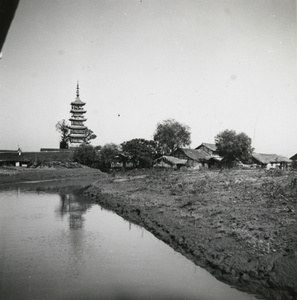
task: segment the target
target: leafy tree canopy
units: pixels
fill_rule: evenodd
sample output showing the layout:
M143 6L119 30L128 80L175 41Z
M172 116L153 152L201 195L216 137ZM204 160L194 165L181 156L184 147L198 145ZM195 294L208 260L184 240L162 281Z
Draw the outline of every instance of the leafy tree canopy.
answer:
M215 138L215 142L217 149L219 155L223 157L227 165L231 165L237 160L244 161L242 162L247 162L251 156L253 149L251 145L251 139L245 133L241 133L237 134L234 130L225 130L217 135Z
M186 125L181 124L173 119L169 119L162 122L164 123L158 123L156 130L154 134L154 141L157 142L162 154L171 154L178 148L187 146L191 144L191 138L190 127Z
M89 144L90 142L90 140L95 139L97 137L92 130L87 128L86 130L86 134L85 143Z
M63 120L59 121L55 126L57 131L61 134L61 142L68 143L69 141L70 130L69 125L65 120L64 118ZM86 136L85 141L86 144L89 144L91 140L96 138L97 137L91 129L86 128L85 132Z
M98 158L97 152L92 145L86 144L84 143L75 149L73 157L75 161L79 163L87 166L91 166Z
M129 156L134 165L138 167L149 167L151 166L157 152L156 148L156 144L154 141L142 139L132 139L132 140L124 142L121 144L122 148L122 151L128 156Z
M69 132L70 132L68 123L67 123L64 118L63 120L59 121L55 126L57 131L61 134L61 142L68 142L69 138Z
M100 153L100 168L103 170L109 169L111 168L111 164L114 159L115 156L118 155L119 151L119 147L115 144L111 143L107 144L106 144L101 148Z

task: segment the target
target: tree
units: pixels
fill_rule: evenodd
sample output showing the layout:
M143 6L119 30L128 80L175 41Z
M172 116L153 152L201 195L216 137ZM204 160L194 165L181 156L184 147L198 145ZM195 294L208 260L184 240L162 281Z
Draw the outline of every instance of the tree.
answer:
M103 171L105 171L111 168L111 164L114 160L115 156L117 156L119 152L118 146L116 144L110 143L108 144L106 144L101 148L99 156L100 165L100 169Z
M59 121L55 126L57 131L61 134L61 138L60 147L61 149L65 149L68 148L69 135L70 129L69 131L69 126L65 120L64 118L63 120Z
M151 167L154 159L157 152L156 147L156 142L143 139L132 139L132 140L124 142L121 144L122 148L122 151L128 156L129 156L135 167Z
M96 134L94 134L92 130L87 128L85 132L86 134L85 143L88 144L90 143L90 140L95 139L97 137Z
M169 119L164 121L162 123L158 123L157 128L154 134L154 141L157 142L162 154L171 154L178 148L187 146L191 144L191 140L190 135L191 137L190 128L186 125L181 124L173 119Z
M94 162L98 160L98 157L97 152L92 145L86 144L84 143L75 149L73 157L75 161L79 163L87 166L91 166Z
M217 149L219 155L223 157L225 162L228 166L232 166L236 160L241 160L239 161L247 162L251 156L253 149L251 146L251 139L244 133L236 134L235 130L225 130L217 135L215 138L215 142Z

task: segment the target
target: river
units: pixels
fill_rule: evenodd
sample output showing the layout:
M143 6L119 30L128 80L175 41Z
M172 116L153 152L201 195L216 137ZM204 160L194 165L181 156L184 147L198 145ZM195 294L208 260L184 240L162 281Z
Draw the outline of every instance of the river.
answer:
M156 238L144 229L128 222L112 212L108 211L80 196L69 193L53 193L33 191L27 191L17 188L13 190L0 191L0 252L0 266L1 272L0 299L6 300L13 299L130 299L165 299L234 300L257 299L252 295L241 292L217 280L206 271L193 263Z

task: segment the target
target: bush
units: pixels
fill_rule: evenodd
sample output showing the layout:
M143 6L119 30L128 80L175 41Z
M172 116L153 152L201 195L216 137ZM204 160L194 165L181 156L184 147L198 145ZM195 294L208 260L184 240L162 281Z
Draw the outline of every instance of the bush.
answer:
M82 144L77 148L75 149L73 157L74 159L74 161L87 166L92 166L97 159L97 153L93 146L86 144Z

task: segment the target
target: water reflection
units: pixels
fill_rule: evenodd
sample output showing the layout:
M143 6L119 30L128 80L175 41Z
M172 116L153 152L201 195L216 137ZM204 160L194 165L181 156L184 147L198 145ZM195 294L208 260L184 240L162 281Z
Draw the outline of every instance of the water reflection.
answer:
M63 233L65 245L71 245L64 249L66 250L67 256L65 267L65 271L68 278L79 278L82 274L82 270L84 269L87 259L86 260L89 243L88 236L89 236L83 227L85 219L84 216L94 203L90 202L91 201L86 198L72 194L65 193L67 194L59 194L60 199L59 204L56 206L55 211L56 217L62 221L66 218L69 225L70 231Z
M92 205L92 203L88 203L86 199L79 197L76 196L72 194L64 194L60 195L60 204L58 208L56 210L57 215L59 215L62 219L66 216L68 216L69 220L69 227L72 229L78 229L83 227L84 218L83 216Z
M0 264L1 268L0 287L0 299L116 299L175 299L240 300L254 299L249 295L239 292L219 282L204 270L198 267L157 239L144 229L127 222L115 214L105 210L85 198L68 193L57 194L41 192L26 192L16 191L0 192L0 219L1 223L0 238Z

